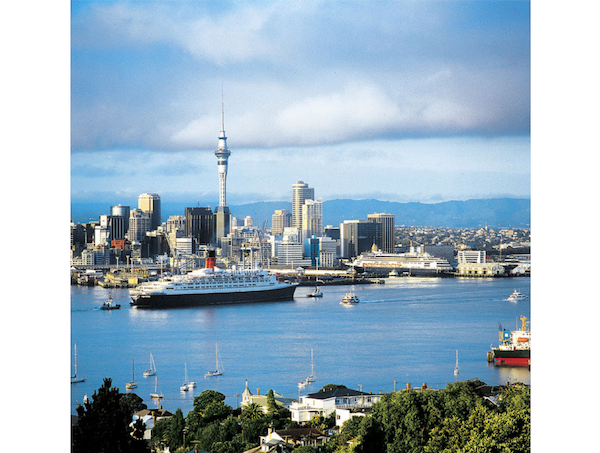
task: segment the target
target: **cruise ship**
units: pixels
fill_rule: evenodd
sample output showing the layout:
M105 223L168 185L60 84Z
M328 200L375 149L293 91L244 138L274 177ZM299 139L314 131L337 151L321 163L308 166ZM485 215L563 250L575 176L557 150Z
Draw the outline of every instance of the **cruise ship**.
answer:
M141 308L170 308L222 304L275 301L292 299L296 288L298 284L283 282L278 282L275 276L262 269L223 270L214 265L214 258L208 257L206 268L193 271L183 275L175 275L144 283L130 290L131 306Z
M452 271L452 267L446 259L435 257L428 253L419 253L411 246L411 251L406 253L385 253L375 248L370 252L363 253L353 260L349 265L358 270L364 270L365 272L384 273L387 275L393 270L414 274L446 273Z

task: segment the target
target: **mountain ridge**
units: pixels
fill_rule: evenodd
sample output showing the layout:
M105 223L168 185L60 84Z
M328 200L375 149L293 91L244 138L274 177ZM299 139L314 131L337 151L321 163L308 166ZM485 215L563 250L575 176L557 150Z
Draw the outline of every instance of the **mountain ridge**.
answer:
M486 226L493 228L503 227L522 228L530 228L531 199L527 198L492 198L488 199L474 199L462 201L448 201L436 203L406 202L393 202L370 199L361 200L345 199L323 201L323 226L330 225L338 226L343 220L366 219L368 214L379 212L394 214L396 226L452 228L476 228ZM271 226L271 217L276 209L288 209L291 213L292 201L269 201L230 206L230 211L241 223L247 215L252 216L255 226L262 226L267 220L267 226ZM110 203L82 202L72 202L71 207L71 219L77 223L97 221L99 216L110 213ZM196 206L198 203L172 202L163 202L161 208L164 222L171 215L184 215L185 207ZM213 207L218 204L214 202L202 204ZM136 202L130 206L136 208Z

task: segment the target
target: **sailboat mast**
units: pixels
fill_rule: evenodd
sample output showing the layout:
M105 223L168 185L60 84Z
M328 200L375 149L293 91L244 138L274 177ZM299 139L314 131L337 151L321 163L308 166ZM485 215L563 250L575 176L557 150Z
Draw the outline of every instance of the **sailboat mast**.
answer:
M74 368L75 374L74 372L74 377L77 377L77 348L75 343L74 348Z
M219 369L219 362L218 347L218 343L216 343L216 370L218 373Z

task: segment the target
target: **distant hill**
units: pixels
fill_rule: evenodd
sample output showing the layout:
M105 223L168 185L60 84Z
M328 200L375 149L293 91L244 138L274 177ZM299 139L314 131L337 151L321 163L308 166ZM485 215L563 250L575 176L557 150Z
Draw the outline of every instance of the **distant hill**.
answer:
M454 228L477 228L487 225L493 228L501 227L528 228L530 224L530 199L497 198L499 199L478 199L462 201L451 201L432 204L418 203L403 203L374 200L356 200L338 199L323 202L323 225L337 225L345 220L356 219L366 219L368 213L383 212L395 214L395 225ZM255 225L260 226L267 220L267 226L271 226L271 216L276 209L287 209L291 211L291 202L282 201L280 202L260 202L229 207L232 214L242 221L248 215L252 217ZM78 203L71 204L71 216L75 222L80 223L97 220L100 215L110 213L110 203ZM186 206L196 206L196 203L163 202L162 207L163 222L171 215L183 214ZM206 203L201 205L215 207L217 203ZM133 203L132 208L137 206Z

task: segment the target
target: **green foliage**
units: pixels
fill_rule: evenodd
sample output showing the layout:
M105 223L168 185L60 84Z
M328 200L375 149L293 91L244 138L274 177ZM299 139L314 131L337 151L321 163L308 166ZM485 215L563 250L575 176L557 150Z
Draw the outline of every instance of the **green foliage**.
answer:
M311 446L299 446L293 450L293 453L317 453L318 451L317 449Z
M346 389L347 387L343 385L331 384L325 384L327 385L323 386L319 392L323 392L333 390L337 388L339 388Z
M182 411L178 408L173 416L171 417L167 434L167 441L172 450L184 445L183 444L183 438L184 434L185 422Z
M241 416L243 421L246 420L256 420L265 417L261 406L256 403L252 403L247 406L242 410L242 414Z
M325 417L318 415L313 416L306 424L306 426L315 428L323 431L334 426L336 420L334 411L329 417Z
M371 416L360 418L356 417L345 423L341 431L326 447L326 451L338 453L356 452L419 453L459 452L466 453L511 453L530 452L530 389L522 385L514 385L505 390L499 398L501 403L498 408L485 405L475 390L483 384L480 380L451 383L444 391L403 391L383 396L380 402L374 405Z
M100 453L135 452L147 450L144 441L138 440L130 435L134 431L129 425L131 421L136 399L120 393L118 388L111 388L112 382L111 378L105 378L102 386L95 392L90 400L82 406L77 406L78 424L73 431L73 453L79 453L96 452ZM137 424L135 430L138 436L142 426Z

